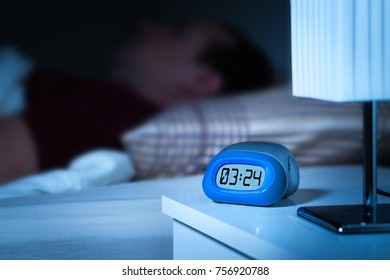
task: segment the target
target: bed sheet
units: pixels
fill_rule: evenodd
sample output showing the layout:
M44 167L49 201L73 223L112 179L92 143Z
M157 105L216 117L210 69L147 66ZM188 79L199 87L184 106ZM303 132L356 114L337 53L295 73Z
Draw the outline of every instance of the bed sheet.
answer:
M176 193L187 193L201 187L201 175L180 178L148 180L137 182L88 189L76 192L0 200L0 259L75 259L79 260L86 259L96 260L101 259L172 259L172 223L171 218L161 213L161 195Z

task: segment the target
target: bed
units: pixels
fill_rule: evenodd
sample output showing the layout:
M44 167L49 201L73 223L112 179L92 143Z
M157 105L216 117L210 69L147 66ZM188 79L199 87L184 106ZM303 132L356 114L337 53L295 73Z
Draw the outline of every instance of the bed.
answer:
M189 193L201 187L199 183L203 172L211 158L227 145L241 141L266 141L277 142L290 148L296 156L299 166L339 164L357 164L360 157L361 145L361 108L359 104L339 104L296 98L291 95L291 89L288 85L272 89L183 105L169 110L124 134L123 139L124 147L136 170L135 181L121 184L107 184L99 187L93 186L79 190L69 190L55 194L43 195L39 194L0 199L0 259L172 259L172 221L161 212L161 195ZM379 160L389 158L388 136L390 132L389 109L383 106L379 113Z
M191 192L191 188L201 187L190 183L199 176L182 177L184 178L150 180L86 189L81 191L47 195L12 198L0 200L0 259L48 259L52 260L61 259L94 260L103 259L107 260L130 259L172 259L172 223L170 218L161 213L161 194L186 193Z

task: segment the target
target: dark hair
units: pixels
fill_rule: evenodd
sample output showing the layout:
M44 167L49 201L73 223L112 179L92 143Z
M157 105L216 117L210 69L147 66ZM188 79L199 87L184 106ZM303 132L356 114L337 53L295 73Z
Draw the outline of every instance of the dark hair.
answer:
M211 67L222 75L224 82L223 93L230 93L267 87L271 85L275 82L273 71L270 63L264 53L256 47L239 31L235 28L227 24L221 24L227 32L232 35L235 42L231 45L224 44L214 41L200 57L201 62Z

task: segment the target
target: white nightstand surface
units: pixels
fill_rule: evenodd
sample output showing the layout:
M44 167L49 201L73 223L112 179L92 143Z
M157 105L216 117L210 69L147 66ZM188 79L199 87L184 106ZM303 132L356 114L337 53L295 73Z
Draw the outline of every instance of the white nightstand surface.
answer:
M301 168L301 181L298 191L288 199L283 200L271 207L259 207L214 203L204 195L201 184L202 176L194 177L191 186L181 186L190 188L188 195L172 195L162 198L162 211L173 218L174 222L215 241L222 246L249 258L260 259L390 259L390 234L362 234L342 235L334 233L297 216L296 211L300 206L317 205L352 204L362 204L362 168L358 166L334 166L332 167L319 167ZM208 253L208 248L199 248L197 243L188 240L183 249L188 252L180 252L181 248L174 248L175 254L180 258L191 258L192 245L195 259L200 257L195 251L204 250L203 259L219 257ZM378 173L378 181L383 188L390 190L390 169L380 169ZM389 198L378 196L378 202L390 202ZM178 237L174 231L174 238L185 240L185 236Z

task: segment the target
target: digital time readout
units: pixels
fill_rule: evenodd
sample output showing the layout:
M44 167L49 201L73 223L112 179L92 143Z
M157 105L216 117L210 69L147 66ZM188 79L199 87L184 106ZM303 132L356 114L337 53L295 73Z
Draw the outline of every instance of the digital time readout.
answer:
M240 164L227 164L219 167L216 177L216 183L218 187L229 189L240 190L254 190L259 188L264 180L265 175L265 171L262 167L254 165Z

